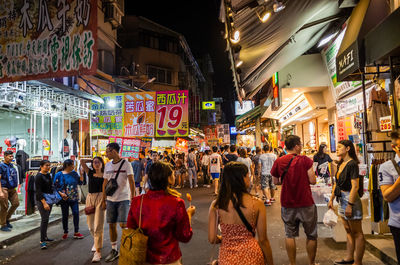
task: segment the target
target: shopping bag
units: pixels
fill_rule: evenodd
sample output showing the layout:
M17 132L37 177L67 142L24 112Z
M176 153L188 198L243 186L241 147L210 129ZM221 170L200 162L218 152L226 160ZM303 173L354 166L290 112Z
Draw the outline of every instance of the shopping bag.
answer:
M148 238L143 232L141 228L142 207L143 203L143 199L144 195L142 195L141 200L139 216L139 225L137 229L123 229L121 240L119 259L118 265L137 265L144 264L146 261L147 246Z
M332 227L336 225L338 220L338 217L332 209L329 209L325 214L323 219L323 223L327 226L330 227Z
M119 260L118 265L134 265L145 264L146 260L147 245L148 237L142 233L144 232L140 228L136 229L123 229L121 238L121 242Z

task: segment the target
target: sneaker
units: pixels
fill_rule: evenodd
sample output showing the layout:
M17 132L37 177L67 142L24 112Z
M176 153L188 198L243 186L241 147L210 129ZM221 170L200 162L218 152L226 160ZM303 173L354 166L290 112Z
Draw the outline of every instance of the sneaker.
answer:
M276 202L275 198L271 198L270 201L272 202Z
M194 188L198 188L198 185L195 185Z
M112 262L118 258L119 256L119 254L117 250L113 249L112 249L110 253L105 259L106 262Z
M0 228L1 231L6 232L11 232L11 230L8 226L4 226Z
M47 238L46 237L45 242L53 242L55 240L53 239Z
M96 250L95 245L93 245L91 250L92 252L96 252Z
M6 220L6 226L11 229L13 228L13 227L8 220L7 222Z
M212 186L210 185L204 185L208 188L210 188Z
M64 233L62 237L63 240L67 239L68 235L68 233Z
M79 233L74 233L74 234L73 238L76 239L83 239L84 237L81 233L77 232Z
M101 253L100 253L96 251L95 251L92 259L92 263L95 263L100 262L101 258Z
M273 204L269 201L271 200L266 200L264 203L265 206L270 206Z
M45 242L40 242L40 245L42 250L47 249L47 243Z

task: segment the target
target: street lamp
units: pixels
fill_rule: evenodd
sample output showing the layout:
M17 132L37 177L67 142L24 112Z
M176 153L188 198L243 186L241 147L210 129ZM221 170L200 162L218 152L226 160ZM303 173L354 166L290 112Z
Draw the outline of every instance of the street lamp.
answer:
M143 85L138 88L139 89L143 88L145 85L153 82L156 80L156 77L154 77L152 78L147 80Z

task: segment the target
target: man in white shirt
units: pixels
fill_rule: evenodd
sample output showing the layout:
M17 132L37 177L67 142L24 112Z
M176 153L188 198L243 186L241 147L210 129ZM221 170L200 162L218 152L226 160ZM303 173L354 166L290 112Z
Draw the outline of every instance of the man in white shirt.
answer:
M271 170L274 163L277 158L275 154L271 153L272 150L268 144L266 144L263 148L264 153L259 157L259 164L261 168L261 188L263 193L267 200L263 203L267 206L269 206L275 201L274 196L275 185L274 185L271 174Z
M131 164L126 160L121 158L119 154L120 148L119 144L115 143L111 143L107 145L106 153L107 159L113 160L106 164L104 172L103 195L103 201L106 205L107 213L106 211L107 223L109 223L110 242L111 240L112 249L109 255L105 259L106 262L111 262L117 259L119 255L117 248L117 222L123 230L126 226L129 209L130 200L135 196L135 188L133 170ZM106 187L109 180L117 178L118 189L110 196L106 196ZM129 188L127 187L129 182Z
M223 165L221 155L220 156L217 152L218 150L217 146L213 146L212 149L213 152L210 157L210 161L209 172L213 180L214 186L214 191L217 196L218 193L218 187L221 170L221 166Z
M388 202L389 206L389 220L388 224L392 233L395 245L397 259L400 263L400 176L400 170L399 166L400 162L400 136L397 132L393 132L391 136L392 140L392 147L396 154L394 161L389 160L382 164L379 169L379 185L382 192L383 198Z

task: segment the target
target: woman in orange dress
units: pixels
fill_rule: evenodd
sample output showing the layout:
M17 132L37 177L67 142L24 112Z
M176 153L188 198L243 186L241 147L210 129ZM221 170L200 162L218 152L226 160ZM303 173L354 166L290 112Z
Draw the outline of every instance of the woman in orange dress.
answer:
M239 162L230 162L224 168L221 185L217 199L211 203L209 214L209 243L214 244L221 243L218 261L218 265L273 265L272 253L266 230L266 212L264 204L259 200L250 195L248 191L250 184L249 174L247 166ZM217 228L218 224L220 225L222 237L217 234ZM258 239L254 238L257 232Z

